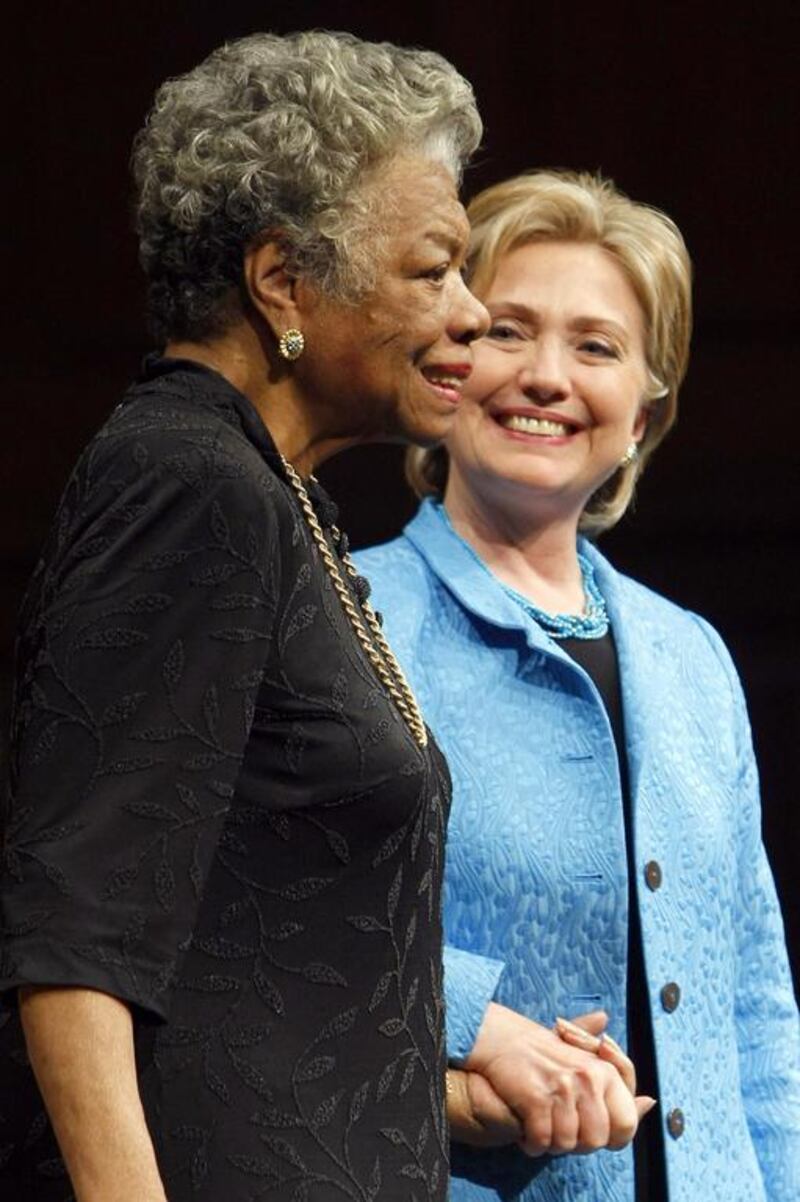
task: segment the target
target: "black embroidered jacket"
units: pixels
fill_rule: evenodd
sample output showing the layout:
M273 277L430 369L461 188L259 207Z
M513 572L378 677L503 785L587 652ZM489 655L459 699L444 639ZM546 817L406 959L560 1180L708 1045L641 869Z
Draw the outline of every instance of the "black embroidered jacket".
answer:
M11 794L2 872L0 989L36 982L92 987L122 998L135 1009L141 1093L171 1202L443 1200L447 1189L439 897L449 780L435 745L420 751L373 673L332 589L268 434L250 404L219 376L184 362L157 361L127 396L86 450L71 477L26 603L19 646ZM23 1055L12 1005L0 1012L0 1195L60 1202L71 1195Z

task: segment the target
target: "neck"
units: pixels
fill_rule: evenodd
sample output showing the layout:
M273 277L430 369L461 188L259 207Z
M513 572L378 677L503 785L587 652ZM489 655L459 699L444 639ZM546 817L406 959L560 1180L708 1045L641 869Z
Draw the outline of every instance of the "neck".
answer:
M504 481L501 489L467 486L452 462L444 501L448 516L459 535L472 546L494 575L549 613L583 613L585 599L576 544L579 512L557 513L554 506L538 506L527 488L507 488Z
M327 436L317 428L312 407L305 403L296 385L291 366L283 362L268 349L263 338L245 318L227 328L223 334L206 341L178 340L169 342L164 349L165 356L192 360L217 372L250 401L258 413L281 454L294 465L301 476L308 476L327 458L357 441L340 436Z

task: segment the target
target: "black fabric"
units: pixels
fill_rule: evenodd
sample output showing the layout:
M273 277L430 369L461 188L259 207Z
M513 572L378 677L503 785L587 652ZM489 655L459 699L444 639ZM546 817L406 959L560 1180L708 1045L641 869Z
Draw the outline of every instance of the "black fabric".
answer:
M450 779L434 743L421 751L379 683L335 595L268 434L252 406L220 377L183 361L157 361L150 366L87 449L71 477L26 603L18 654L10 804L2 886L0 986L12 1002L16 985L33 982L92 987L124 999L134 1007L141 1092L170 1201L444 1199L447 1191L440 889ZM0 1077L0 1197L49 1202L71 1197L25 1058L14 1006L3 1013ZM336 511L316 492L321 519Z
M624 719L617 656L611 631L599 639L561 639L559 644L591 677L605 705L617 749L625 825L629 880L629 932L627 988L628 1034L628 1053L636 1068L638 1093L658 1098L658 1082L649 994L646 980L637 888L643 868L637 865L634 857L633 822L624 734ZM668 1197L665 1174L665 1162L661 1115L657 1107L643 1122L634 1141L634 1155L637 1202L667 1202Z

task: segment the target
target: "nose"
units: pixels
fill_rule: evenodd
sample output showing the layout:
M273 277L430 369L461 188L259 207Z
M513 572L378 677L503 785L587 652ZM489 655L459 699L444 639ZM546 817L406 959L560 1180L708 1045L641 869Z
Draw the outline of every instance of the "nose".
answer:
M448 330L454 341L466 345L485 334L490 326L490 316L484 305L469 289L460 274L456 278L456 291L451 308Z
M544 403L563 399L570 391L569 376L563 352L557 341L540 336L531 342L526 350L525 359L520 368L518 380L521 390L527 395Z

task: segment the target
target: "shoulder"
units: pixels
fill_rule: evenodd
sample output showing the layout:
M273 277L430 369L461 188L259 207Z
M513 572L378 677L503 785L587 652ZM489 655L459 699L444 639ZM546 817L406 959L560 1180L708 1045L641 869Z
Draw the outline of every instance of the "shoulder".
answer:
M290 507L285 487L268 464L262 449L255 444L237 410L223 389L217 397L208 388L196 394L157 382L132 387L81 455L70 482L73 495L79 495L85 507L83 516L98 519L122 501L127 513L143 508L152 512L166 508L209 513L214 506L255 519L271 521L273 513Z
M422 599L428 594L434 582L434 576L427 562L411 540L403 533L395 539L357 552L354 557L359 569L367 578L375 591L377 603L380 608L381 597L389 595L395 598Z
M354 557L359 572L366 577L371 587L371 600L375 607L384 616L386 633L395 651L403 660L414 654L411 649L417 646L422 629L431 613L438 611L441 604L441 591L437 586L438 582L427 562L404 532L393 540L356 553Z
M737 694L740 690L739 678L730 653L722 637L712 624L702 616L670 599L641 582L617 570L593 545L582 542L581 549L594 566L598 581L618 625L623 626L628 637L637 643L647 642L653 646L668 649L675 660L694 665L691 676L697 678L702 667L709 673L724 678Z
M37 603L94 595L100 588L121 588L141 574L164 573L174 577L170 586L181 592L183 574L202 561L221 557L240 564L260 564L274 576L286 550L294 545L297 514L286 485L267 463L264 453L227 409L183 393L174 396L167 390L135 386L86 447L67 482L29 594Z
M156 467L166 473L174 472L189 485L197 483L197 471L204 467L206 475L223 479L270 478L263 450L254 444L241 414L227 392L222 390L217 394L207 388L203 392L168 387L164 384L145 384L132 387L87 448L94 463L101 464L133 460L140 473Z
M415 575L421 575L428 572L424 560L408 537L403 533L392 540L360 550L355 553L354 557L361 571L377 580L388 576L392 578L402 572L409 572Z

